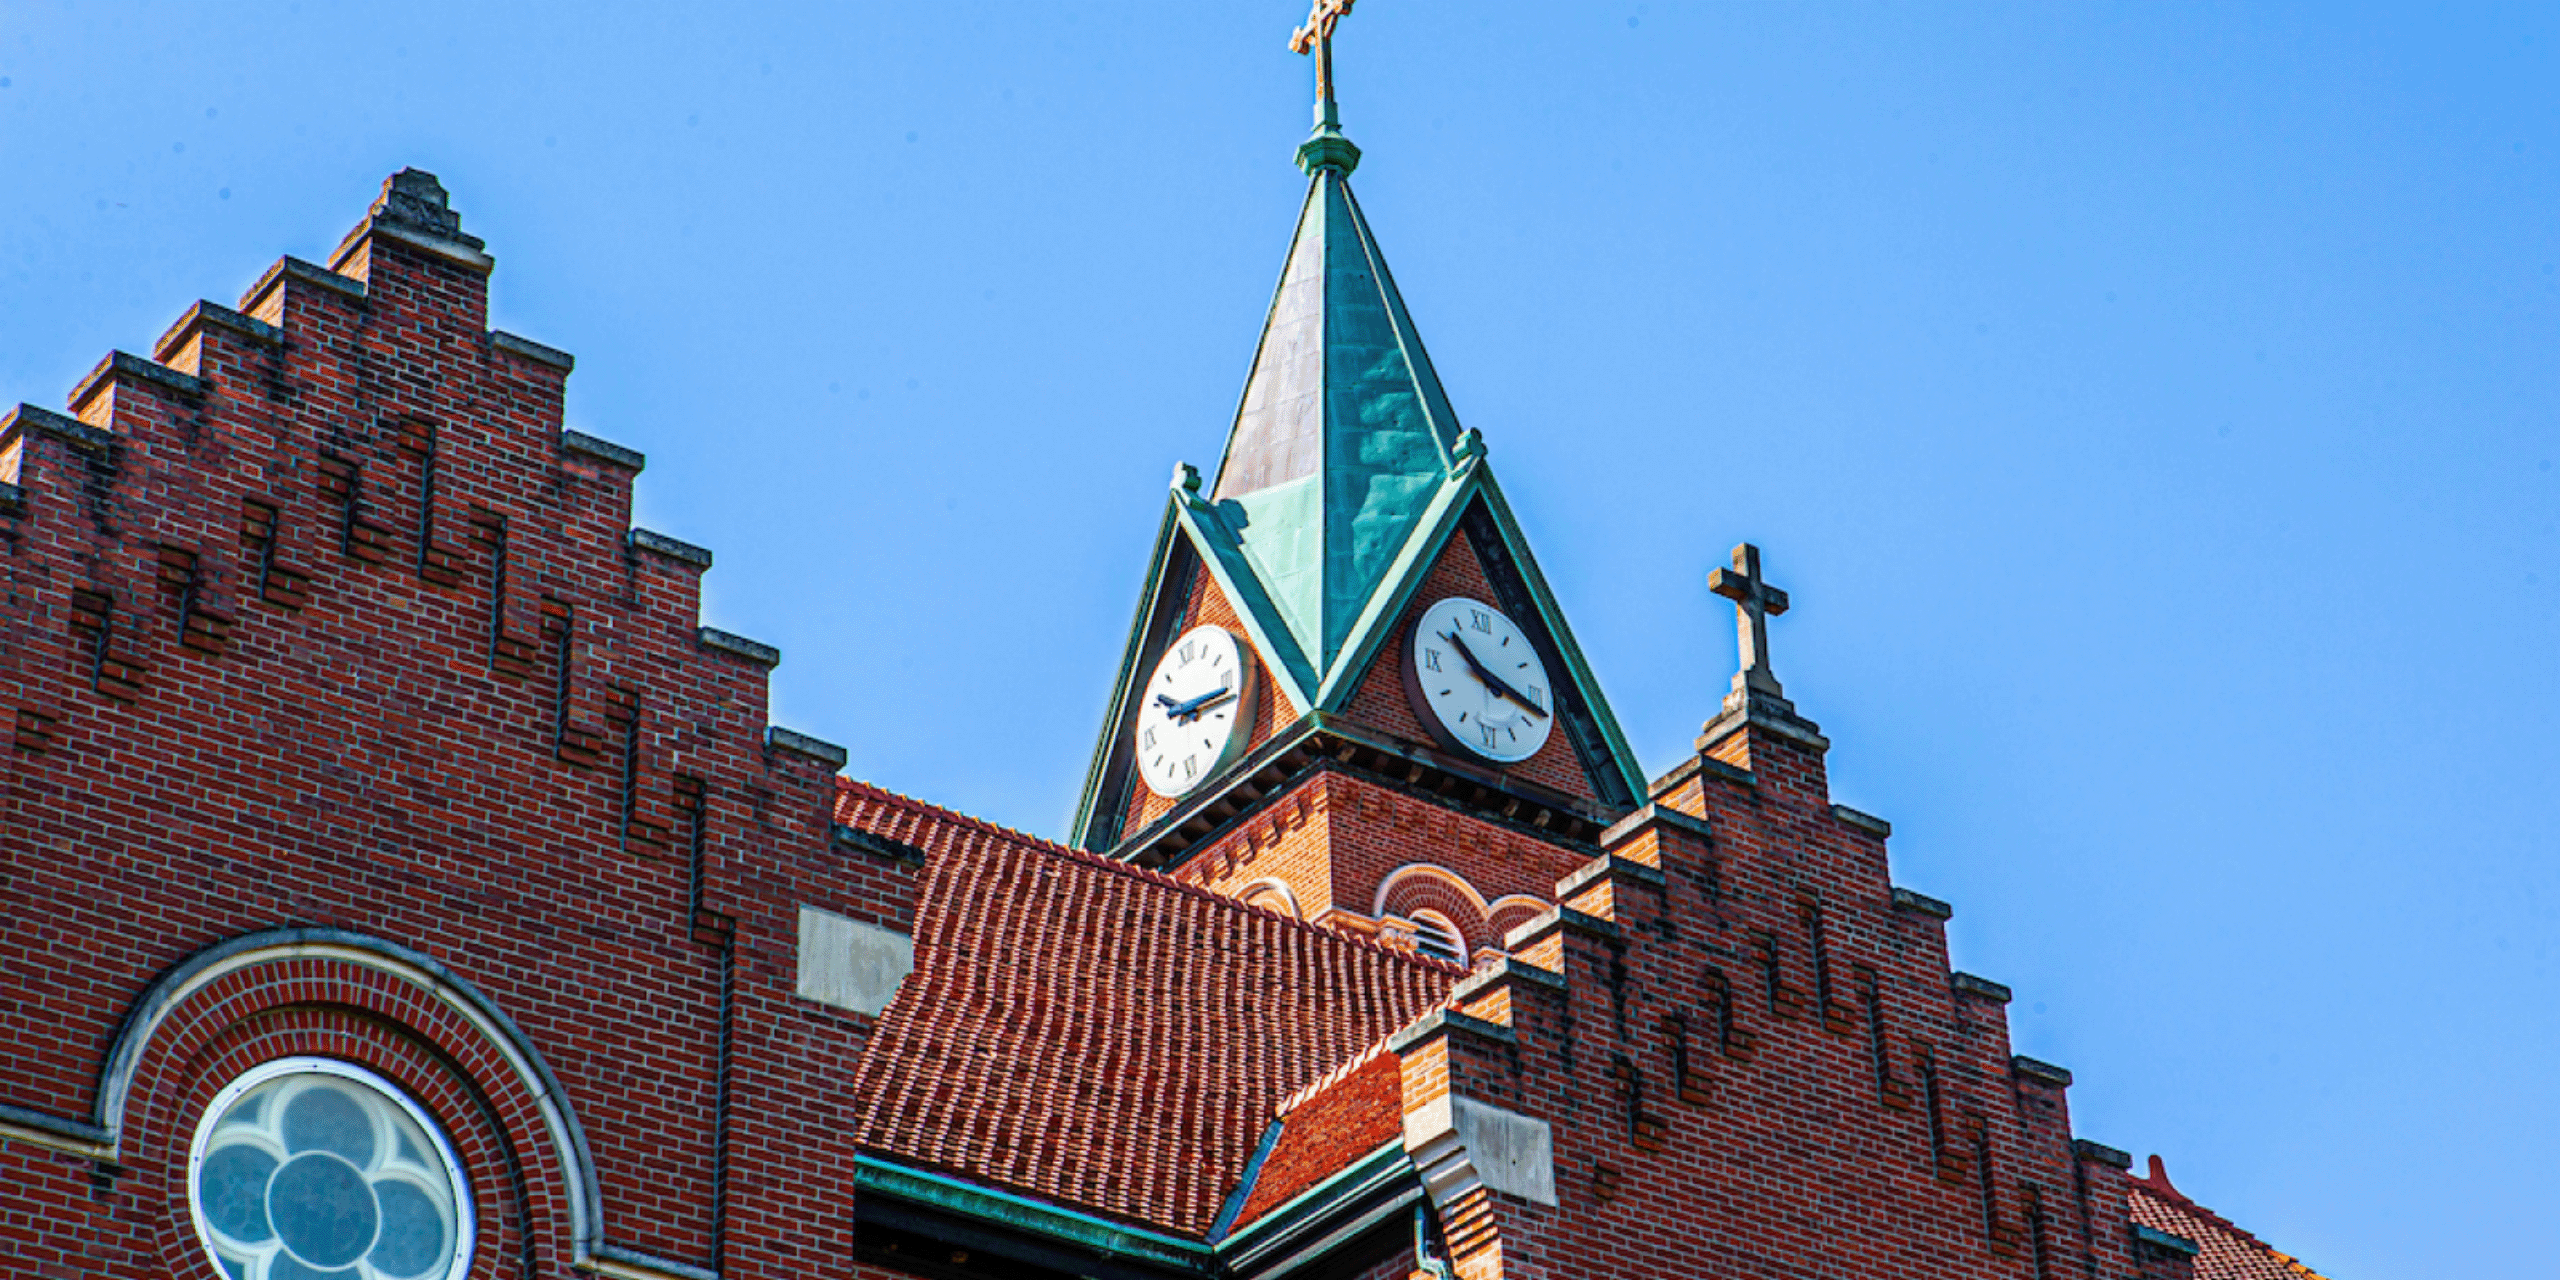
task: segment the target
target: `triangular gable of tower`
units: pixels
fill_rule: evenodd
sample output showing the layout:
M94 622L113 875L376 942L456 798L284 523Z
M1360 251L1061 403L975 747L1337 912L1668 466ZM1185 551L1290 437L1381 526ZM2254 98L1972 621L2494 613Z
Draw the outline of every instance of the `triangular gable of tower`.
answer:
M1644 779L1601 690L1481 454L1481 447L1471 436L1462 452L1460 475L1443 488L1376 590L1373 599L1317 695L1319 709L1355 723L1371 724L1417 742L1430 738L1407 700L1398 663L1416 616L1433 601L1458 594L1488 601L1523 625L1541 645L1541 658L1557 676L1559 730L1536 756L1508 769L1512 774L1565 793L1615 806L1632 806L1644 793Z
M1215 574L1196 562L1187 574L1187 584L1168 582L1167 604L1172 605L1174 592L1179 590L1181 603L1168 637L1178 636L1197 626L1215 625L1240 634L1249 634L1243 615ZM1261 683L1243 751L1250 752L1270 740L1277 731L1303 714L1275 684L1272 663L1256 645L1247 644L1245 651L1256 665ZM1120 831L1139 831L1176 807L1179 799L1159 795L1142 785L1130 787ZM1161 651L1161 646L1144 656L1150 665ZM1124 725L1118 735L1125 739L1128 732Z
M1143 812L1146 790L1132 781L1134 765L1129 753L1129 730L1137 715L1140 682L1172 638L1200 622L1214 622L1242 634L1263 675L1262 703L1248 748L1261 744L1277 728L1299 719L1313 702L1314 673L1270 596L1265 592L1219 513L1198 495L1196 470L1181 468L1163 519L1144 587L1072 829L1074 844L1091 850L1105 847L1161 812Z

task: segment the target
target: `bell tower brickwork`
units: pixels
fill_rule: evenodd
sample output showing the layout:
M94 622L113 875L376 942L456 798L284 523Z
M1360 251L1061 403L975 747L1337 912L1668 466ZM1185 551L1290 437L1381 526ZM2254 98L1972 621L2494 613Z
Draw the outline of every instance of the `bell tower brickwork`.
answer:
M1586 862L1596 849L1523 821L1506 821L1509 797L1435 775L1428 785L1377 771L1322 766L1311 775L1256 801L1179 865L1178 877L1222 893L1279 906L1279 888L1301 918L1407 945L1411 910L1427 908L1459 929L1471 952L1500 947L1505 932L1553 904L1555 880ZM1599 804L1596 785L1562 727L1528 760L1500 766L1466 757L1435 741L1406 695L1402 666L1414 621L1441 599L1456 595L1493 602L1499 595L1464 531L1450 536L1335 720L1420 757L1439 759L1564 803ZM1202 574L1183 626L1202 621L1238 626L1217 587ZM1130 829L1173 807L1139 788ZM1268 693L1254 743L1271 736L1273 695Z
M428 174L401 173L327 267L285 258L234 309L200 302L144 358L116 352L73 392L69 416L22 405L0 428L0 863L0 1170L10 1208L57 1229L0 1232L0 1272L25 1277L215 1277L188 1224L185 1177L194 1116L232 1073L278 1053L325 1053L367 1063L426 1103L462 1150L484 1232L472 1276L848 1275L851 1104L831 1082L865 1045L872 1019L793 997L800 907L909 931L912 867L837 843L829 814L841 750L765 724L767 674L779 653L697 624L705 551L627 525L641 455L561 428L568 355L487 327L488 258Z
M1458 927L1471 952L1500 946L1505 932L1552 905L1555 881L1589 857L1525 826L1498 821L1389 778L1348 768L1325 767L1236 820L1227 832L1180 865L1176 877L1246 901L1259 901L1258 888L1274 882L1287 887L1293 915L1355 933L1378 934L1383 917L1409 918L1415 909L1429 909ZM1408 937L1387 936L1390 943L1409 944Z

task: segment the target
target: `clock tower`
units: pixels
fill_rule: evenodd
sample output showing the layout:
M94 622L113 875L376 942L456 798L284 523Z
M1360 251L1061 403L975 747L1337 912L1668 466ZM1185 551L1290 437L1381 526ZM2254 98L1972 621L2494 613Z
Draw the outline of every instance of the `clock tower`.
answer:
M1461 427L1348 181L1361 155L1342 133L1331 98L1330 15L1322 5L1297 43L1321 59L1317 128L1297 153L1309 182L1293 240L1215 477L1177 465L1141 602L1076 819L1074 843L1317 923L1460 959L1501 946L1504 933L1552 905L1555 881L1592 860L1602 832L1642 802L1646 785L1497 484L1482 437Z

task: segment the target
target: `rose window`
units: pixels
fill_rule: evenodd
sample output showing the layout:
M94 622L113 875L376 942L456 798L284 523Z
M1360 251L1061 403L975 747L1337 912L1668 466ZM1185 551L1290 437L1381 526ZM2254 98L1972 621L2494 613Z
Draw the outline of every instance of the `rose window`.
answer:
M333 1059L297 1058L266 1064L221 1091L197 1132L190 1164L191 1207L200 1236L225 1275L235 1280L453 1280L467 1269L471 1234L469 1197L451 1148L424 1112L379 1076Z

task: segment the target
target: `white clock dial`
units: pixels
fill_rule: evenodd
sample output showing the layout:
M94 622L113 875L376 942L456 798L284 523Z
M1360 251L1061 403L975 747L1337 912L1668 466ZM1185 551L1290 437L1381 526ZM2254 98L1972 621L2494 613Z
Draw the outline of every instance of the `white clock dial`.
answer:
M1447 597L1425 609L1407 642L1405 679L1416 712L1443 742L1500 764L1526 760L1542 747L1553 727L1555 708L1552 683L1529 635L1493 606L1467 597Z
M1142 703L1134 725L1134 747L1142 779L1153 792L1169 798L1185 795L1222 770L1245 747L1252 715L1256 670L1248 651L1224 627L1206 624L1187 631L1169 645L1141 691Z

